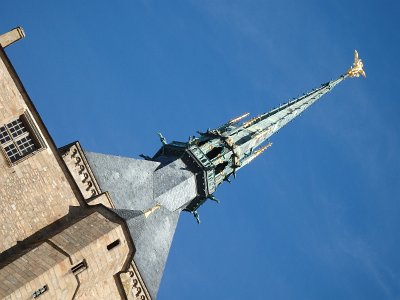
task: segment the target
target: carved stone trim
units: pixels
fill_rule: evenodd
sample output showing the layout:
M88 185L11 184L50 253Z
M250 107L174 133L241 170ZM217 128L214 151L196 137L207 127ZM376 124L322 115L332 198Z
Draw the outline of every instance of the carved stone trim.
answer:
M148 292L146 287L134 262L132 262L127 272L122 273L119 275L125 292L126 296L128 300L151 300L152 298Z
M101 203L110 208L114 208L114 205L110 196L107 192L103 193L102 192L97 182L79 142L75 142L58 149L59 153L64 161L72 176L76 182L84 198L88 204L96 204ZM133 260L127 271L119 274L125 292L128 300L150 300L152 299L138 270ZM110 205L106 205L108 201Z
M77 184L85 200L87 200L100 194L101 190L91 170L84 153L78 141L59 149L59 152L66 165Z

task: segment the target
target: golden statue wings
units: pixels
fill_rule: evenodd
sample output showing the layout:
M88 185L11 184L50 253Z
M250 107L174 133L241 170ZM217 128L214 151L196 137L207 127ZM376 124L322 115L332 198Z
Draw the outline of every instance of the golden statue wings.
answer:
M351 77L359 77L360 74L365 77L366 77L366 74L364 70L363 69L363 63L361 59L360 60L358 54L357 50L355 50L354 55L354 61L353 65L347 72L347 74Z

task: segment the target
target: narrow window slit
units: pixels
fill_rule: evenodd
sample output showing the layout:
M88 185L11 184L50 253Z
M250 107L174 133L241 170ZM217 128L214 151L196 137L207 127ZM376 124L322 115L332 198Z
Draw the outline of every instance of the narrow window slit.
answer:
M116 247L120 244L120 240L118 239L108 245L107 246L107 250L109 251Z
M78 263L71 267L71 270L74 275L76 275L85 270L86 268L87 270L87 264L85 260L82 260L82 261Z

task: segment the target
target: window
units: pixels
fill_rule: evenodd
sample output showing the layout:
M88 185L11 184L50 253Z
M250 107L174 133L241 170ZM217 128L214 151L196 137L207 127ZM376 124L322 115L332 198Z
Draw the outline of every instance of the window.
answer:
M0 144L6 156L11 163L14 163L26 156L42 148L43 143L39 139L39 134L35 135L32 125L31 127L27 115L22 115L17 119L9 123L0 126Z
M82 261L78 263L73 266L72 265L71 271L72 271L74 275L76 275L85 270L86 268L87 270L87 264L85 260L82 260Z
M116 247L120 244L120 240L118 239L108 245L107 246L107 250L109 251Z
M46 285L44 285L44 286L35 291L32 295L32 296L35 300L37 298L48 290L48 286Z

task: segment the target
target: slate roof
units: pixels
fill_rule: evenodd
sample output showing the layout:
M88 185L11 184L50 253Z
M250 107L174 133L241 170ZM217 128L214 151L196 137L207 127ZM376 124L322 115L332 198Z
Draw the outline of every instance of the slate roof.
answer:
M186 204L196 196L196 184L194 174L185 169L185 165L180 160L164 165L159 162L122 157L89 152L85 152L87 159L102 191L108 191L116 208L115 212L125 219L129 229L136 248L134 260L153 299L156 299L158 290L181 209ZM146 219L143 212L157 204L161 204L161 208L157 210Z

